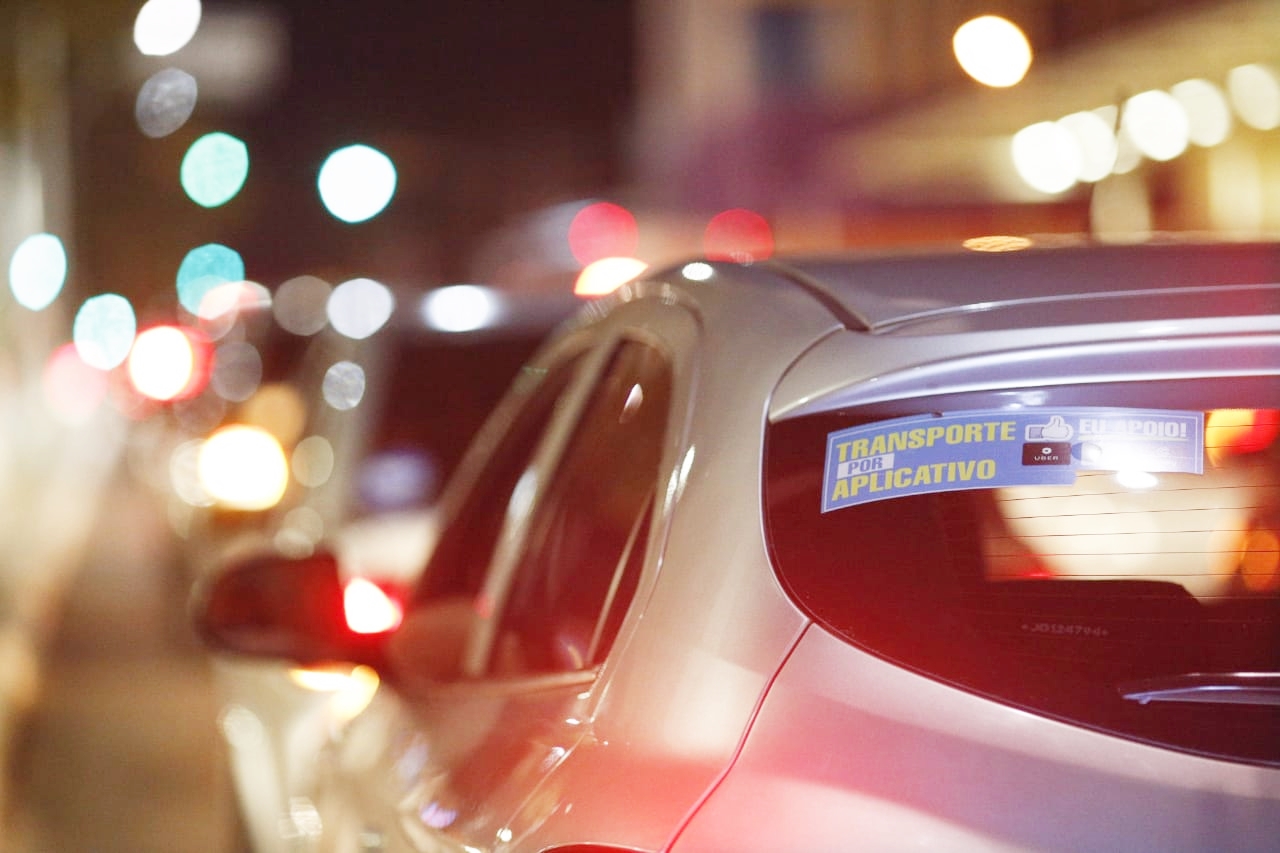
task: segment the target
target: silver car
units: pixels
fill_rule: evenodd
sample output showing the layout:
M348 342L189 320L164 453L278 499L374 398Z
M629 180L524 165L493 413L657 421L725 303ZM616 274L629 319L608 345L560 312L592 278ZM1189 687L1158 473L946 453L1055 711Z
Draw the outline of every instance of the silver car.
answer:
M324 742L314 785L289 801L297 849L475 851L1106 850L1276 850L1280 829L1280 246L1252 244L1051 245L1007 240L949 252L733 264L696 262L647 275L588 308L536 355L472 446L446 494L441 534L402 615L354 632L352 586L335 558L263 559L232 565L196 593L196 625L216 654L357 666L379 686Z

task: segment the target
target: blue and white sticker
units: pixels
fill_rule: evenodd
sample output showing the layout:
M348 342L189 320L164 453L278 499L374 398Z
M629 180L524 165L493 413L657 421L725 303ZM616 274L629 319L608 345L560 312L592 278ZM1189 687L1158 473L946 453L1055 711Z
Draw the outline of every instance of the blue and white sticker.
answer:
M1203 412L1118 408L1065 408L1030 411L987 410L916 416L883 421L832 432L827 437L822 512L902 496L967 489L1025 485L1072 485L1078 471L1143 471L1153 473L1203 473L1204 445Z

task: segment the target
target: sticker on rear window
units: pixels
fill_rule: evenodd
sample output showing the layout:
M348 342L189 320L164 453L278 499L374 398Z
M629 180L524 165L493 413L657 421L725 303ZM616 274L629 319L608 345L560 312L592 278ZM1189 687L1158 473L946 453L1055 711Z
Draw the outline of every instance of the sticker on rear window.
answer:
M1030 412L1001 410L961 412L907 417L868 424L830 433L827 438L822 512L902 496L967 489L1025 485L1071 485L1078 471L1143 471L1153 473L1203 473L1204 435L1203 412L1113 408L1065 408Z

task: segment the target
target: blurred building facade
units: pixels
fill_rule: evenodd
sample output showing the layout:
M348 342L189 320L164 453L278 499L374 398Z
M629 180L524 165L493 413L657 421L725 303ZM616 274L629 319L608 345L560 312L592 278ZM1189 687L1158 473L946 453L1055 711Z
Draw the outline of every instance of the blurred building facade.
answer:
M1123 103L1130 96L1149 90L1167 91L1186 80L1208 81L1226 95L1233 70L1248 65L1273 70L1280 59L1280 4L1272 0L1206 0L1160 3L915 0L893 4L864 0L803 0L782 4L760 0L684 1L640 4L641 39L636 152L637 180L673 206L757 206L777 221L780 248L816 243L861 244L961 238L985 231L1083 231L1139 233L1154 230L1191 230L1256 236L1280 227L1277 131L1265 122L1253 127L1236 115L1226 140L1188 150L1164 163L1147 159L1126 171L1051 194L1034 190L1017 177L1010 155L1011 139L1023 127ZM1024 81L1007 89L988 89L965 77L951 53L951 36L959 25L974 15L1000 13L1022 27L1037 54ZM1261 99L1273 99L1274 76L1253 82Z

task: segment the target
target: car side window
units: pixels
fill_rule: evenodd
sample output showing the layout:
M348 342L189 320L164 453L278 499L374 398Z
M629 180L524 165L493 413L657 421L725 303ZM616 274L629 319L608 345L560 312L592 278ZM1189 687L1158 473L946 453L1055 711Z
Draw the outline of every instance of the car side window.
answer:
M625 341L614 351L588 399L555 474L533 516L523 554L502 607L489 657L488 672L500 676L580 670L598 664L608 651L636 588L647 540L672 395L672 369L668 358L657 348L637 341Z
M522 499L518 485L544 441L559 404L579 373L583 360L575 357L548 368L524 367L506 404L516 411L499 436L481 432L465 464L479 465L461 504L449 514L401 626L387 647L390 667L403 687L430 685L462 678L468 640L477 617L477 604L507 520Z
M426 573L415 597L421 603L448 597L473 597L480 591L518 479L529 464L553 415L557 403L575 375L581 361L572 358L544 372L528 367L518 381L531 382L531 390L511 425L487 457L477 483L444 530L434 550Z

